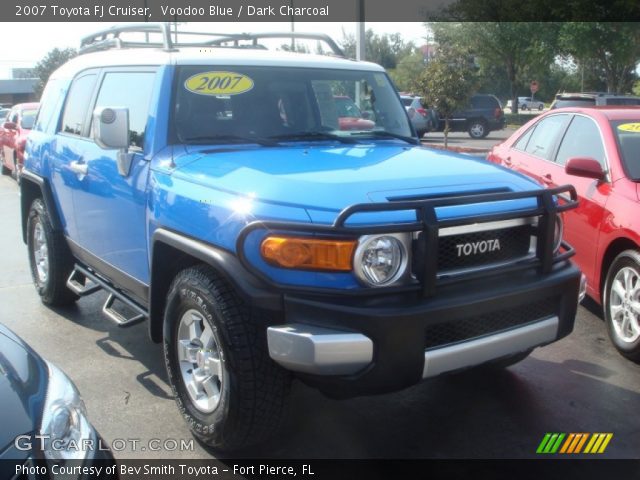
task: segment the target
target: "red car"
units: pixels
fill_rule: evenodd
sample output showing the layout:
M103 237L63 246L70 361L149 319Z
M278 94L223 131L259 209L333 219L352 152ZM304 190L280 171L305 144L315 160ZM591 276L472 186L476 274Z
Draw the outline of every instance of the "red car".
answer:
M339 128L341 130L372 130L375 126L375 122L364 118L364 116L360 109L350 97L344 96L334 96L334 98L338 114Z
M25 103L15 105L11 110L7 116L0 132L0 160L3 174L11 174L18 179L24 160L24 150L27 136L33 126L37 112L39 107L39 103Z
M575 261L587 277L587 294L602 305L610 337L617 349L625 356L640 362L640 107L558 108L536 118L522 127L503 143L493 148L488 157L489 160L525 174L550 187L566 184L574 185L579 197L580 207L563 214L565 239L576 249Z

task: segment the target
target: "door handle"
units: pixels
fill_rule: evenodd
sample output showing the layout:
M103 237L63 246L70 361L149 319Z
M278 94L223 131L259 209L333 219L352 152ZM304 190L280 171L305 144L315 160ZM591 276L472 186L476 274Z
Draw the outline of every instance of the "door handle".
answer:
M87 174L88 172L88 164L75 161L71 161L69 166L70 170L76 174L81 181Z
M542 181L546 184L548 185L553 183L553 180L551 174L546 174L542 176Z

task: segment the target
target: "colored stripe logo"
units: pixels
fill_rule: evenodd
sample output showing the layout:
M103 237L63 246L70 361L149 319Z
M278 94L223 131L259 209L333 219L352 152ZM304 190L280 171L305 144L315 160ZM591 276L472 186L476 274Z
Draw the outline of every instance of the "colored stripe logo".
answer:
M613 433L546 433L543 438L536 451L539 454L602 454L607 447L613 436Z

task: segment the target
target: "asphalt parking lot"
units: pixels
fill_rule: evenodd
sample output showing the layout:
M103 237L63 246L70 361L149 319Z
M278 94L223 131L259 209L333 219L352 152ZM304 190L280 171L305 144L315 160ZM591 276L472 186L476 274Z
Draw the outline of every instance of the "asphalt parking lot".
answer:
M302 458L535 458L535 450L546 432L613 432L613 437L602 458L640 458L640 418L636 412L640 403L640 366L620 357L610 343L597 309L580 307L574 333L558 343L536 350L528 359L504 371L491 374L481 371L472 371L428 381L396 394L340 401L332 400L298 383L294 384L289 420L282 434L267 446L244 454L249 457ZM82 299L71 309L53 311L41 304L31 283L25 248L20 233L18 188L13 180L2 176L0 186L0 319L46 358L56 363L75 381L85 400L91 421L107 441L122 440L126 447L115 452L116 458L210 458L216 454L193 442L193 448L181 451L163 440L188 440L192 438L177 409L167 387L161 348L148 340L146 323L122 330L103 317L100 311L105 298L101 293ZM152 452L147 446L150 439L159 439L164 448ZM135 451L131 439L139 440Z

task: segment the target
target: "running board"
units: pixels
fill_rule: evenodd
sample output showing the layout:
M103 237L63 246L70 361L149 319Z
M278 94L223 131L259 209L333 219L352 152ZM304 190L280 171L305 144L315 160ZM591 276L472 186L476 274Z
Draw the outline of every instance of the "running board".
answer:
M66 286L80 297L86 296L96 292L102 289L100 285L92 281L87 275L75 268L67 280Z
M131 326L141 322L148 318L148 312L142 307L115 288L110 284L87 269L81 266L76 264L67 282L67 287L80 296L86 296L101 290L107 291L109 295L102 309L104 315L122 328ZM123 313L121 309L117 309L113 306L117 301L124 305L132 313L128 314Z

